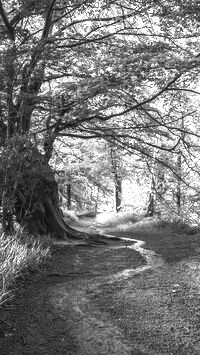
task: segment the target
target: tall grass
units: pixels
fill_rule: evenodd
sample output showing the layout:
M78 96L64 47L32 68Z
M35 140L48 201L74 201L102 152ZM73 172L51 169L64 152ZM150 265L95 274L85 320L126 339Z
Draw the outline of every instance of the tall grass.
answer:
M16 280L27 272L32 271L38 270L40 265L46 258L50 254L50 250L49 246L40 239L37 240L21 231L11 236L6 236L1 232L0 239L0 306L6 301L11 298L12 298Z

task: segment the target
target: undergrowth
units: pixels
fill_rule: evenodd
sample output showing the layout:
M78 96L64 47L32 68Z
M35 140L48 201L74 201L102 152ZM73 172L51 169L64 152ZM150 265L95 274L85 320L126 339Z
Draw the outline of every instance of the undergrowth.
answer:
M160 230L167 229L178 234L185 234L190 235L195 234L199 232L199 227L195 226L195 227L185 222L180 220L178 221L172 221L161 219L152 219L152 222L155 227Z
M173 233L191 235L195 234L200 233L200 228L197 226L193 226L181 220L177 221L173 220L169 220L156 217L152 217L144 218L144 216L138 214L134 212L123 212L97 215L96 220L97 224L101 225L106 228L112 228L120 230L125 230L130 228L136 231L142 231L146 233L159 232L166 230Z
M25 276L29 272L38 270L41 264L46 258L50 253L50 248L46 239L38 238L37 240L35 237L26 235L22 230L13 235L7 236L1 233L0 238L0 306L5 302L13 297L16 280L20 277Z

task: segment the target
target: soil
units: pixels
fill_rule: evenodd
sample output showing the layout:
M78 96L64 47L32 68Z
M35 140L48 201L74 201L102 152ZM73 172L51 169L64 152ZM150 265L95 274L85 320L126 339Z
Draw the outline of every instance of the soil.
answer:
M134 239L133 243L127 239L120 242L112 241L107 245L72 245L54 244L51 257L40 274L30 276L26 282L18 282L15 298L0 310L0 355L42 354L93 355L134 355L181 354L185 355L194 354L200 354L200 240L199 236L176 235L175 233L159 231L155 233L138 231L132 226L123 230L107 230L106 232L120 237ZM145 244L135 242L141 239Z

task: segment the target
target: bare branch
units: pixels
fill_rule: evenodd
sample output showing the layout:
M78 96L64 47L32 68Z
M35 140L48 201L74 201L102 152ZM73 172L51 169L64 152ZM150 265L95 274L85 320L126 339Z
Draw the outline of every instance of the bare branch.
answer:
M0 0L0 14L2 18L7 29L8 34L11 40L13 41L15 40L15 36L14 29L9 21L7 16L3 8L2 1Z
M43 40L47 38L52 25L52 19L53 9L56 2L56 0L52 0L52 2L49 8L46 19L42 35L42 38Z

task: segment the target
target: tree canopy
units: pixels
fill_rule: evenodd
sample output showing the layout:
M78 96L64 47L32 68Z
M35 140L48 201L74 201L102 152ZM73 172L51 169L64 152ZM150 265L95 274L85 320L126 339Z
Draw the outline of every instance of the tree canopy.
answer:
M147 1L139 0L135 1L125 0L121 2L114 0L75 0L66 2L62 0L23 0L0 1L0 55L1 59L0 70L0 141L3 156L10 139L14 137L24 137L36 147L46 165L52 157L54 143L60 139L103 139L116 147L141 157L150 168L155 160L188 186L198 193L199 189L198 183L191 184L191 179L199 175L198 153L199 127L198 119L199 111L198 97L200 93L199 88L200 55L198 41L200 28L199 5L198 1Z

